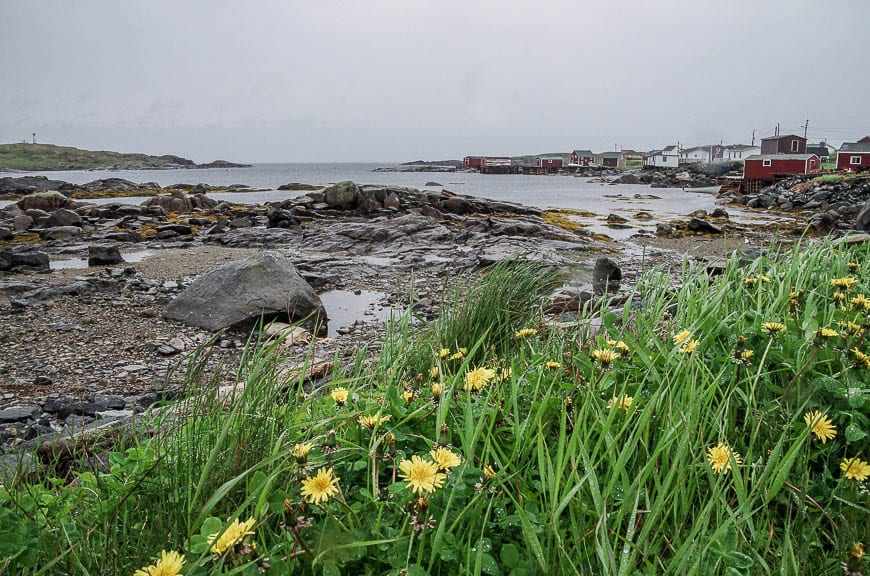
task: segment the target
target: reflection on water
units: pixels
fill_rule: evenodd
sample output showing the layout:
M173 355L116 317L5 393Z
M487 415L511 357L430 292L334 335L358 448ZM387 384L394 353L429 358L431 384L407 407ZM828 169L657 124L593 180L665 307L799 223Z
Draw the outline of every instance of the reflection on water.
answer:
M328 337L336 337L340 330L351 326L358 322L387 321L393 316L398 316L401 312L389 306L385 306L380 303L386 295L382 292L363 290L357 291L339 290L330 290L319 295L327 313L328 321Z
M70 259L65 259L53 260L49 263L52 270L67 269L84 269L88 268L88 258L72 258ZM126 263L140 262L152 255L153 251L144 250L140 251L135 251L121 254Z

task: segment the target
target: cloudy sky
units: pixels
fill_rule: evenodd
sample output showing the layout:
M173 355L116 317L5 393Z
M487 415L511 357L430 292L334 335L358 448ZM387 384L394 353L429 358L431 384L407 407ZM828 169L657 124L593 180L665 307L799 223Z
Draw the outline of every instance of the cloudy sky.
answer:
M95 149L182 155L201 162L219 158L240 161L396 161L456 158L469 154L524 154L587 148L602 151L616 147L644 150L669 144L742 143L770 134L778 122L783 132L801 132L809 119L808 137L839 143L870 134L869 0L625 0L481 1L439 0L140 0L0 0L0 143L20 141L37 132L37 141Z

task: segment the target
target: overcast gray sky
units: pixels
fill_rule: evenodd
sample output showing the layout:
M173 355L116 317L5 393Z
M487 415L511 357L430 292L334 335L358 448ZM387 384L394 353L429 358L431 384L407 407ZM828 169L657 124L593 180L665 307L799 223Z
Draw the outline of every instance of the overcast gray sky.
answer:
M778 121L784 132L800 131L808 118L810 139L826 138L838 145L870 133L870 0L624 0L484 1L436 0L297 1L161 0L0 0L0 142L22 141L36 131L38 141L94 149L178 154L199 161L396 161L456 158L469 154L521 154L589 148L599 151L618 147L645 150L670 144L749 143L754 128L758 137L770 134Z

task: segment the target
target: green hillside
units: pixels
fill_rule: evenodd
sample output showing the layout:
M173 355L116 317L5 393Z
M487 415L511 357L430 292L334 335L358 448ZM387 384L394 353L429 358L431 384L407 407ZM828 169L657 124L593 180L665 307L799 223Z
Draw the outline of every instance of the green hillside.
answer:
M73 170L106 168L113 167L130 169L143 168L196 167L193 161L173 155L153 156L142 154L129 154L106 151L92 151L47 144L32 144L20 143L0 145L0 169L17 170Z

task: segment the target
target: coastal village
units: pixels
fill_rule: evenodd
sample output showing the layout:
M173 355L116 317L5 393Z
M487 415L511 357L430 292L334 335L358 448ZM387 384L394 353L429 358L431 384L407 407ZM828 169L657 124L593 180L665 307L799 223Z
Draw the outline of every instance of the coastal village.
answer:
M685 147L678 143L643 153L628 149L618 151L593 153L590 149L575 149L570 154L544 155L530 159L524 156L520 159L503 156L465 156L462 162L464 168L488 174L586 174L588 169L642 168L651 170L662 169L677 169L695 164L735 163L727 177L745 191L756 191L776 180L797 175L817 173L826 170L857 172L870 170L870 135L855 142L845 142L837 149L824 142L809 143L806 137L792 134L776 134L761 139L760 144L736 144L732 145L714 144Z

